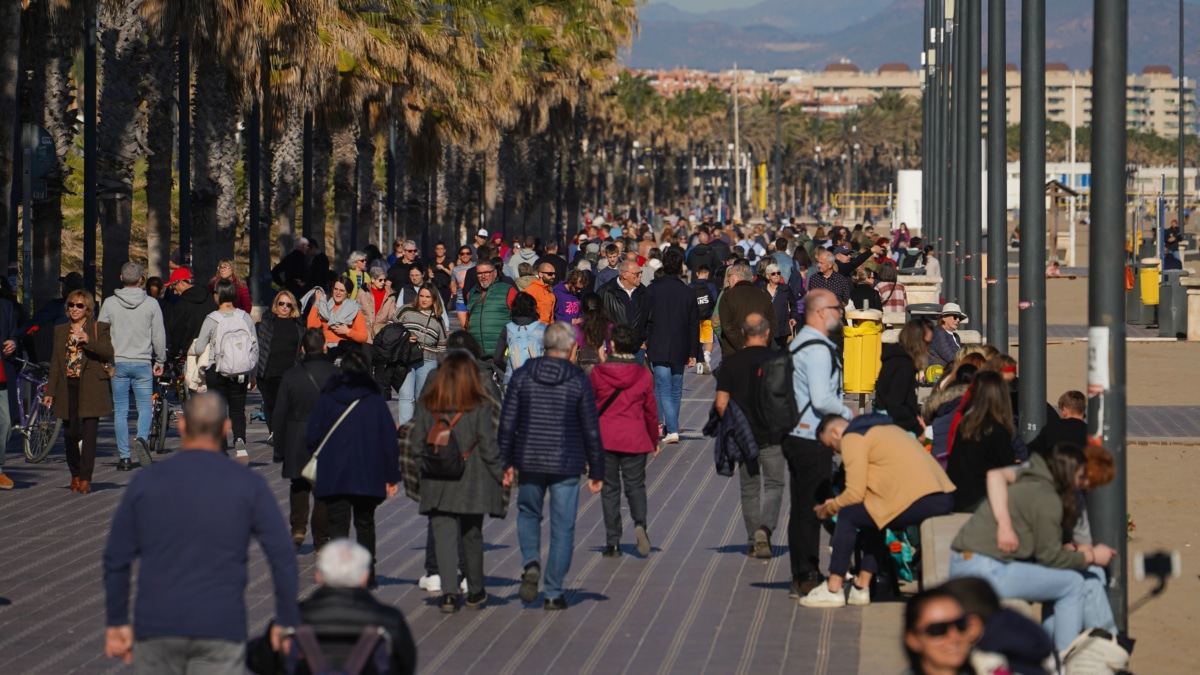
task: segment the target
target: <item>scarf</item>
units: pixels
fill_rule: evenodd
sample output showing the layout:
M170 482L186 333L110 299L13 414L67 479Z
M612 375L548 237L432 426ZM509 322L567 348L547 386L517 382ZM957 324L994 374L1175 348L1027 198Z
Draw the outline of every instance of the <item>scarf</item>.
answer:
M352 326L361 308L358 302L347 298L340 306L335 306L333 299L326 294L316 299L316 305L320 317L329 325L340 324Z

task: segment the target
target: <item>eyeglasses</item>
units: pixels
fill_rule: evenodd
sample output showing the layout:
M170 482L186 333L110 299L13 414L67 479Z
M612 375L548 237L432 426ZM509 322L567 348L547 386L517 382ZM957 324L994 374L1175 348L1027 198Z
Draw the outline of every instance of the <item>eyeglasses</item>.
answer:
M832 306L825 306L820 308L814 311L818 312L826 310L831 310L839 312L843 312L844 308L839 305L834 305Z
M777 276L781 276L781 272L769 272L768 271L767 276L773 276L771 277Z
M291 308L295 306L291 303L287 302L278 302L275 306L282 308Z
M966 631L968 620L966 616L961 616L956 619L950 621L938 622L929 624L925 628L917 631L931 637L944 637L952 627L958 632L962 633Z
M476 275L480 276L491 275L496 273L495 270L478 270Z
M86 309L86 303L67 303L67 307L70 308Z
M540 275L553 277L557 275L556 271L541 271L539 273Z
M416 253L418 252L417 249L405 249L404 252L409 253Z

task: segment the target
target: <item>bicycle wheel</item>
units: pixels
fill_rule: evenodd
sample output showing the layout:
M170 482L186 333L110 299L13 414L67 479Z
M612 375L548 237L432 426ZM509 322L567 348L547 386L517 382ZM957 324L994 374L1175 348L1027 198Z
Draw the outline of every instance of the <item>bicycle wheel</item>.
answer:
M164 395L159 395L155 402L154 416L152 422L149 443L151 450L156 454L165 454L165 440L169 432L171 420L171 406Z
M30 414L29 423L26 428L22 430L26 460L32 463L38 463L44 460L56 442L63 421L52 415L50 409L40 405L40 401L35 401L36 407Z

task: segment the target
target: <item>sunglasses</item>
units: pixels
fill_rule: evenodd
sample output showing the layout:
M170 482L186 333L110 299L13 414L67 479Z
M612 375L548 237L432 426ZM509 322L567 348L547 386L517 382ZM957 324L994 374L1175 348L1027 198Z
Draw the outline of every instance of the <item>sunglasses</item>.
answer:
M539 272L540 275L553 277L557 275L556 271L551 271L547 272L543 271L544 272Z
M71 302L73 303L67 303L67 308L73 308L86 309L86 304L82 303L77 303Z
M968 621L967 617L963 615L954 620L950 621L932 623L928 625L922 630L918 631L930 637L942 637L946 635L952 627L960 633L966 632Z
M276 304L277 307L286 308L291 308L295 306L292 303L288 302L280 302Z
M405 251L403 252L410 253L417 253L417 249L405 249Z

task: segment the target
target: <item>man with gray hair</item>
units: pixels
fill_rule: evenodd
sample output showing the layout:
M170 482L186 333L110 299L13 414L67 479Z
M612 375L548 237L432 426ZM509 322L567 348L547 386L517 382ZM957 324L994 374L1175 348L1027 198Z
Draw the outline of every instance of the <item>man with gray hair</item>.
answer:
M523 567L519 596L524 603L535 602L541 577L541 527L547 491L549 495L550 545L544 582L545 610L561 610L567 607L562 586L571 563L581 474L587 474L589 490L595 495L603 486L605 461L595 398L589 378L573 363L578 347L575 328L567 322L554 322L544 333L545 356L533 359L515 371L503 401L498 437L505 487L512 486L515 469L518 473L518 535Z
M652 304L645 287L641 285L641 269L635 260L623 260L618 265L618 277L605 284L597 291L613 323L617 325L629 325L637 331L643 346L634 354L638 360L642 360L645 353L645 344L652 327Z
M777 320L772 299L766 292L753 284L753 272L747 264L739 263L730 267L726 273L726 289L720 297L717 310L723 328L720 337L721 352L723 360L745 347L745 339L741 328L750 314L757 313L766 318L769 323L772 335L776 332ZM725 330L723 326L728 326L730 330Z
M424 273L427 265L419 258L419 249L417 243L410 239L403 242L399 252L400 256L396 260L388 269L388 278L392 283L392 288L397 290L409 282L409 274L411 269L418 268Z
M96 321L109 324L114 351L115 373L111 379L114 408L114 423L119 455L117 470L131 471L131 447L128 424L130 390L132 386L138 415L137 434L132 443L142 467L148 466L152 460L146 439L149 435L152 418L153 379L162 374L166 351L166 337L160 305L141 288L143 273L142 266L135 262L127 262L122 266L120 278L123 286L104 302Z
M311 629L330 671L344 669L364 629L370 627L382 631L384 640L373 647L372 654L381 643L388 649L390 666L388 673L407 675L416 672L417 652L414 640L402 613L398 609L378 601L366 587L371 567L371 554L364 547L349 539L341 538L330 541L319 551L316 561L316 580L319 586L308 599L300 603L301 625ZM250 642L247 666L252 672L273 675L277 672L275 655L271 653L268 639L258 639ZM299 643L300 651L305 652L304 643Z

